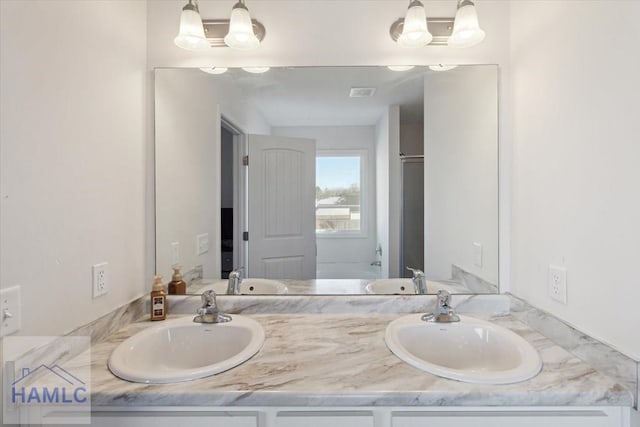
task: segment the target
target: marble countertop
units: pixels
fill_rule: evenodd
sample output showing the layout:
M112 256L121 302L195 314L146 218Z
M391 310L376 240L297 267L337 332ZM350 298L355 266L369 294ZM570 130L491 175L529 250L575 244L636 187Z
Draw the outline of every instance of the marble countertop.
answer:
M488 319L512 330L526 339L540 352L544 365L540 374L529 381L508 385L480 385L459 382L438 377L409 366L391 353L384 343L384 332L388 323L403 314L256 314L250 316L264 326L266 340L260 352L242 365L221 374L189 382L165 385L150 385L127 382L112 375L107 368L108 357L115 347L126 338L152 324L145 319L128 325L105 340L92 346L92 407L109 406L123 407L148 406L362 406L633 406L633 396L629 391L511 316L474 316Z

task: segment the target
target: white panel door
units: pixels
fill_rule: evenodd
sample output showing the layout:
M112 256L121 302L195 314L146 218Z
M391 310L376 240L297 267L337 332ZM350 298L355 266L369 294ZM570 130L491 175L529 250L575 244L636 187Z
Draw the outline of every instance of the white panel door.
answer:
M315 141L310 139L256 135L249 135L248 140L249 165L248 180L248 277L256 277L274 279L314 279L316 274L315 205Z

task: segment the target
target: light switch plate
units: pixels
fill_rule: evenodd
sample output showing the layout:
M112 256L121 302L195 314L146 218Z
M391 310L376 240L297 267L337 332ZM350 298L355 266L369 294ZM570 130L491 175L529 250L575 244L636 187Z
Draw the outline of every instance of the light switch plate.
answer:
M172 242L171 245L171 265L175 265L179 263L180 259L179 252L179 242Z
M208 252L209 250L209 235L208 233L204 233L196 236L196 243L197 255L201 255Z
M13 287L4 289L0 289L0 316L2 317L2 321L0 325L0 336L5 336L21 330L21 305L20 286L15 286Z

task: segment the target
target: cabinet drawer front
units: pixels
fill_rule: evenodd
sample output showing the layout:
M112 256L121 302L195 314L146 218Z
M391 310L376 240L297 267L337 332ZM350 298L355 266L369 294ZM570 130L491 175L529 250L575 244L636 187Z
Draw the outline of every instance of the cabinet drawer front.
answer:
M186 412L155 412L151 413L147 412L98 412L92 413L91 426L104 427L174 427L178 426L201 427L258 427L257 414L253 413L240 413L236 414L229 412L204 412L200 413Z
M499 426L520 427L612 427L618 425L602 411L541 411L495 412L472 412L449 413L439 412L393 412L392 417L392 427L494 427Z
M372 411L328 411L324 412L308 411L288 411L286 412L278 412L276 419L276 427L370 427L374 427L374 420Z

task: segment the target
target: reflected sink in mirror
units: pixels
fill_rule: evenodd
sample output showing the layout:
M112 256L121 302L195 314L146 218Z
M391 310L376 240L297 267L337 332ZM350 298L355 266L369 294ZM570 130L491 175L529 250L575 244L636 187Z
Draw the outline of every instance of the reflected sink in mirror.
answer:
M460 316L460 322L448 323L425 322L421 318L423 314L412 314L395 320L388 325L385 335L386 346L398 357L405 362L417 368L435 375L464 382L484 384L509 384L527 380L537 375L541 369L542 363L538 352L524 339L508 329L486 321L466 316Z
M273 295L277 294L279 295L286 294L288 291L287 285L282 282L274 280L264 279L253 279L249 278L243 280L240 286L240 293L246 295L250 294L265 295Z
M267 279L255 279L250 278L242 280L240 287L240 295L282 295L288 293L288 288L286 284L280 281ZM200 293L210 290L214 290L217 295L223 295L227 293L228 281L223 279L214 279L212 280L203 280L197 283L190 285L188 290L189 294Z
M393 279L381 279L371 282L364 287L367 294L380 294L384 295L409 294L416 294L414 285L412 279L398 278ZM441 289L446 290L450 293L463 293L465 289L460 290L461 286L449 285L441 282L427 281L427 293L434 294Z
M264 331L261 325L252 319L234 314L230 322L213 324L194 323L192 317L164 321L148 328L123 341L112 353L108 362L109 369L116 376L129 381L142 383L157 384L180 382L211 376L238 366L256 354L261 348L265 339Z

